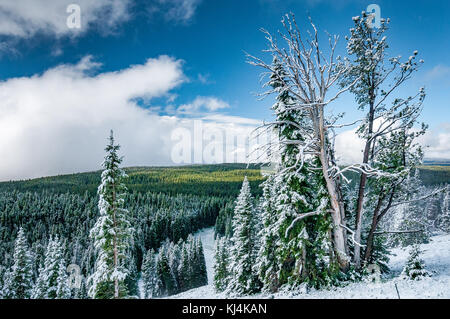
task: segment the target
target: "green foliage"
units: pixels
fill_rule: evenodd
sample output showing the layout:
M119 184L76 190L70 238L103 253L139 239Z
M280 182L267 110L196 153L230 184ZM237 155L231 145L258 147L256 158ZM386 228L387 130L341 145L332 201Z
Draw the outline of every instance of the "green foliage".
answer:
M227 238L228 237L221 237L216 240L215 254L214 273L214 285L217 292L222 292L226 290L229 283L229 280L231 275L229 267L230 259L229 248L230 250L231 246Z
M216 222L215 227L215 238L223 236L230 238L233 236L233 229L232 222L234 214L234 204L233 202L229 202L225 204L225 206L220 209Z
M368 259L368 264L375 264L379 266L382 273L388 273L389 271L389 267L388 265L391 253L388 249L388 246L386 242L386 237L384 236L376 236L374 239L373 248L372 253L369 260Z
M202 244L200 238L195 238L190 235L186 241L181 240L176 244L166 241L156 255L152 250L147 252L146 258L143 267L142 275L144 290L144 298L151 298L164 297L179 293L191 289L206 285L207 283L207 276L206 267Z
M412 280L419 280L425 277L430 276L429 272L425 269L425 264L421 257L423 252L418 244L412 246L409 255L408 259L402 274L405 277Z
M243 176L248 176L251 185L257 195L261 193L258 186L263 180L260 171L259 165L251 165L247 168L247 164L220 164L216 165L200 165L173 167L134 167L123 169L128 176L125 185L130 191L141 193L163 193L169 195L176 195L180 194L228 197L234 197L238 195ZM0 183L0 191L42 192L47 191L60 194L68 192L83 195L86 191L91 195L95 195L101 179L101 171L40 178L30 180L6 182Z
M45 254L45 258L43 266L39 269L39 274L36 285L33 290L32 298L37 299L65 299L69 294L67 291L68 288L66 284L67 277L64 256L63 244L57 237L54 239L50 238Z
M122 159L117 154L120 149L120 145L115 145L112 130L109 139L109 143L105 149L106 155L102 165L104 169L101 176L102 180L98 189L99 199L98 207L100 215L90 232L90 236L94 243L94 247L96 251L96 257L95 268L88 280L92 285L89 290L90 296L94 298L117 298L127 296L128 292L126 288L125 280L130 274L130 262L128 252L130 246L132 245L134 229L130 221L129 212L125 207L125 200L127 189L123 182L127 176L120 166ZM113 283L113 289L108 293L107 288L112 288L108 283Z
M240 295L256 293L260 287L260 282L254 269L254 265L256 261L256 250L258 250L255 230L256 228L256 219L255 210L253 206L253 200L247 178L245 176L241 191L236 201L233 222L233 228L231 264L231 277L228 288L232 292Z
M26 299L30 298L33 283L32 260L23 228L21 227L18 233L15 243L13 259L14 263L10 272L6 276L4 293L4 297L8 299Z

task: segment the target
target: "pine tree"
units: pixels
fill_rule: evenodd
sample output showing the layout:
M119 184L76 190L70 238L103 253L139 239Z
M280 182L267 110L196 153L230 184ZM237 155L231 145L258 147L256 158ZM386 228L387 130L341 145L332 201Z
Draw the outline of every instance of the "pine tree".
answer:
M208 284L208 281L206 265L202 242L200 238L197 238L195 245L196 255L196 267L197 269L195 277L196 279L195 286L198 287L203 286Z
M55 294L56 292L56 299L69 299L71 296L71 291L68 282L68 277L66 269L66 266L63 258L60 259L58 274L57 279L57 284Z
M181 259L182 240L180 240L178 244L172 243L170 244L169 251L169 265L171 270L174 275L175 280L177 289L181 288L180 287L180 281L179 266Z
M190 284L189 284L191 279L190 272L190 254L189 245L185 242L184 241L182 246L181 253L181 259L178 270L179 278L180 291L182 292L187 290L190 288Z
M5 297L5 285L6 275L6 267L0 265L0 299L4 299Z
M263 285L263 290L269 292L276 292L280 286L278 278L280 267L278 260L276 251L279 238L279 233L277 227L275 227L277 219L277 211L275 210L273 198L275 189L274 184L274 176L270 175L263 183L263 197L261 206L263 227L260 232L261 244L255 268Z
M160 249L156 263L157 279L160 284L156 293L156 297L162 297L169 296L175 293L177 289L174 275L170 267L169 262L167 247L167 245L163 245Z
M27 243L23 228L21 226L15 243L13 259L14 257L14 263L10 272L6 277L6 293L5 291L6 298L17 299L29 299L31 295L31 290L33 285L32 262L32 258Z
M413 280L419 280L430 275L428 271L426 271L424 262L421 258L421 255L423 252L418 244L414 244L411 248L407 262L404 268L402 273L403 277Z
M252 201L253 201L247 176L245 178L240 193L236 201L236 205L234 213L233 228L233 251L231 263L232 275L229 285L230 291L239 294L248 294L255 293L259 288L259 280L253 268L256 261L254 258L254 248L252 240L253 238L252 232L255 224L254 218Z
M334 260L330 238L331 224L327 211L330 205L325 180L322 174L317 169L315 174L311 174L308 170L311 166L321 167L320 161L309 158L305 158L299 145L307 139L300 131L298 127L307 128L311 126L311 120L306 116L305 111L295 107L297 102L290 94L288 76L281 62L275 57L272 64L272 72L268 83L277 95L276 102L272 108L276 115L275 127L278 133L278 140L280 157L277 170L273 175L269 175L263 185L263 197L262 210L263 228L258 237L262 239L256 267L265 291L274 292L284 285L295 286L307 281L316 286L329 283L329 276L335 272Z
M121 145L115 145L114 141L113 132L111 131L108 144L105 150L107 154L103 163L102 182L98 189L99 199L98 207L100 212L100 216L90 233L91 238L94 240L94 245L97 252L97 256L94 273L89 278L90 285L89 295L94 298L122 298L127 296L128 292L125 284L125 280L129 274L129 270L127 267L128 250L132 241L133 229L129 220L129 214L128 210L124 208L124 202L127 189L122 181L128 176L119 166L123 160L117 154Z
M46 299L47 297L47 282L44 275L44 269L43 267L39 267L39 271L38 272L39 274L35 284L32 290L31 297L33 299Z
M221 292L225 291L228 285L230 275L229 266L230 259L229 252L229 246L228 241L225 236L217 239L216 243L215 252L214 275L214 285L217 292Z
M444 231L449 233L450 231L450 185L447 185L446 191L444 196L441 215L440 215L438 220L439 222L439 228Z
M67 276L63 254L63 250L62 243L56 238L54 239L50 238L45 254L44 266L40 269L38 278L32 294L32 298L37 299L54 299L58 298L58 286L61 294L65 298L67 298L65 287L67 287Z
M146 253L142 267L142 275L144 295L143 298L148 299L152 298L157 286L156 262L156 256L153 248Z

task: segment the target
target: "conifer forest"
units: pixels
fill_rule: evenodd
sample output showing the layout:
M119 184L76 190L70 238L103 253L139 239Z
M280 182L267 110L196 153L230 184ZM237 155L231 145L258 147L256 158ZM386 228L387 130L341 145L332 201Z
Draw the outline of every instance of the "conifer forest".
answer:
M450 8L448 4L427 7L418 1L405 12L396 2L380 1L379 5L362 2L296 1L125 0L71 1L5 1L0 9L0 147L0 299L321 299L450 298L450 116L448 112L450 68L448 58L448 25L434 15Z

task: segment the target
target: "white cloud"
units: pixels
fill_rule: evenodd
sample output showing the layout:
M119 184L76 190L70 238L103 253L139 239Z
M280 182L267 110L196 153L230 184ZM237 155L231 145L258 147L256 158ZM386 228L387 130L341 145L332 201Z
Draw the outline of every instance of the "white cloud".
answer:
M170 146L163 142L171 138L161 133L172 127L176 127L177 119L153 115L135 104L132 99L136 97L144 97L149 98L161 96L181 83L184 79L180 61L164 56L154 59L149 59L145 64L132 66L127 69L115 72L102 73L94 76L88 74L98 65L88 56L75 65L62 65L49 70L41 75L10 79L0 84L0 97L3 101L0 105L0 152L3 158L0 164L0 179L22 178L96 169L102 156L106 136L109 129L115 129L119 140L123 144L128 164L162 163L167 161L170 149L163 149Z
M154 6L152 7L153 11L160 11L164 12L164 17L169 21L185 23L189 22L193 17L195 13L197 8L202 0L157 0L158 4L159 3L157 7Z
M337 135L335 140L336 154L339 163L345 164L362 163L362 151L364 146L364 142L360 139L356 133L356 129L344 131Z
M132 66L115 72L95 73L100 64L94 61L91 56L87 56L75 65L64 64L53 68L41 74L29 77L13 78L0 82L0 151L2 157L0 164L0 180L28 178L100 169L100 164L103 158L106 139L110 129L114 129L117 140L122 146L122 153L125 157L124 166L153 165L167 165L174 164L172 155L173 147L180 142L172 139L172 133L178 129L183 129L195 138L194 124L199 120L166 116L159 116L137 105L137 98L144 98L151 103L152 99L170 96L173 89L182 84L186 79L182 69L182 61L165 56L148 60L145 64ZM235 140L245 138L259 122L254 120L217 114L208 116L203 114L200 118L204 126L203 137L206 143L189 143L189 152L201 152L205 146L203 162L224 162L215 156L208 155L214 145L207 141L214 136L223 136L223 147L240 156L247 153L250 146L246 144L234 150L227 146ZM224 106L220 100L211 97L198 99L213 110Z
M419 139L422 145L426 146L425 150L425 154L427 158L442 159L450 159L450 123L445 123L441 125L441 129L432 130L427 132L424 136Z
M42 33L56 36L56 37L77 35L86 31L91 27L96 26L106 31L116 28L119 23L129 18L129 13L128 11L131 0L79 0L75 1L71 0L2 0L0 3L0 35L24 38L29 38L38 33ZM70 14L66 12L68 5L75 3L81 7L81 29L70 29L67 25L67 19Z
M428 81L432 81L439 80L445 78L447 78L450 73L450 67L447 66L442 64L439 64L434 67L425 74L425 79Z
M450 159L450 123L442 123L441 129L429 130L425 135L418 138L418 143L424 147L425 158ZM349 130L344 131L337 135L335 143L336 147L336 154L340 163L345 164L362 163L362 153L364 146L364 142L356 135L356 129Z
M198 96L194 101L188 104L181 105L177 110L178 112L185 113L189 113L196 112L202 109L209 111L216 111L222 109L228 108L230 107L228 103L222 100L215 97L208 97Z

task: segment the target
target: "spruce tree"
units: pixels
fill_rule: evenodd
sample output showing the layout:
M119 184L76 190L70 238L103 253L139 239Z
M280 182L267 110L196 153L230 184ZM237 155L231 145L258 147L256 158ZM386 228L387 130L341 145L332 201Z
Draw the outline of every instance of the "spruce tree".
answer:
M149 299L152 298L157 286L156 262L155 251L152 249L145 254L143 263L142 268L142 276L143 284L144 296L141 296L145 299Z
M414 244L411 248L407 262L404 268L402 273L403 277L413 280L419 280L425 277L430 276L429 272L425 269L425 264L421 257L423 252L418 244Z
M273 200L274 194L274 176L270 174L263 183L263 197L261 206L263 227L260 232L261 244L258 255L257 262L255 266L263 286L263 290L267 292L276 292L279 287L279 282L278 277L280 269L280 265L278 261L278 257L276 252L277 248L277 243L279 239L279 233L277 227L275 227L277 220L277 212L275 209Z
M214 286L217 292L221 292L225 291L228 285L230 275L229 266L230 259L229 252L229 246L226 237L222 237L217 239L216 243L215 252L214 275Z
M178 270L179 277L180 291L185 291L189 289L190 287L190 283L189 285L190 279L190 254L189 245L185 242L184 241L182 246L181 253L181 259Z
M116 145L111 131L108 144L105 150L107 153L102 165L104 169L102 173L102 181L98 189L99 200L98 207L100 212L100 216L91 231L90 235L93 240L97 255L94 272L89 278L90 285L89 294L92 298L121 298L126 297L128 293L125 280L129 274L128 263L128 250L132 241L133 229L129 220L129 212L124 206L126 193L127 189L123 182L127 176L123 170L119 167L123 159L117 155L121 145Z
M262 214L263 226L259 236L261 243L256 266L264 291L275 292L283 285L296 286L306 281L316 286L328 283L330 278L335 271L333 254L330 249L331 243L329 239L331 228L328 214L329 202L324 177L316 168L314 175L309 171L310 167L320 167L321 162L310 157L306 157L300 145L309 138L303 136L299 127L306 128L311 127L311 120L306 116L305 111L296 107L298 101L292 97L288 88L290 84L286 71L280 61L275 57L272 64L270 79L268 83L276 94L276 102L272 108L276 114L275 128L278 135L278 148L270 151L280 154L277 164L277 169L273 174L268 176L263 185L263 193Z
M32 260L31 254L28 247L27 242L23 228L21 227L15 242L13 258L14 258L14 263L10 272L7 276L6 283L6 293L5 291L6 298L17 299L30 299L32 287L33 285Z
M202 242L200 238L197 238L195 247L196 251L196 258L197 256L196 265L197 269L196 276L196 282L195 286L198 287L203 286L208 284L208 281L206 265Z
M64 258L63 255L63 250L62 243L56 238L54 239L50 238L45 254L44 266L40 269L38 278L32 294L32 298L37 299L54 299L58 298L58 287L60 290L60 295L66 298L68 297L65 290L67 286L67 277Z
M56 294L55 298L58 299L69 299L71 296L71 291L68 282L68 277L66 269L66 266L63 258L61 258L59 263L59 267L57 279L57 284L55 294Z
M163 245L160 249L156 263L157 279L160 283L158 291L156 293L157 297L162 297L169 296L175 293L177 288L176 283L173 272L170 267L167 249L167 245Z
M441 214L438 219L439 224L439 228L443 231L447 232L448 234L450 231L450 185L447 185L446 191L443 200L443 205Z
M255 248L252 241L253 237L254 223L255 225L253 210L252 197L249 184L247 177L245 177L240 193L236 201L236 205L234 213L233 228L233 251L231 263L232 275L229 285L230 291L239 294L251 294L257 292L259 288L259 281L254 269L255 260L253 251Z

